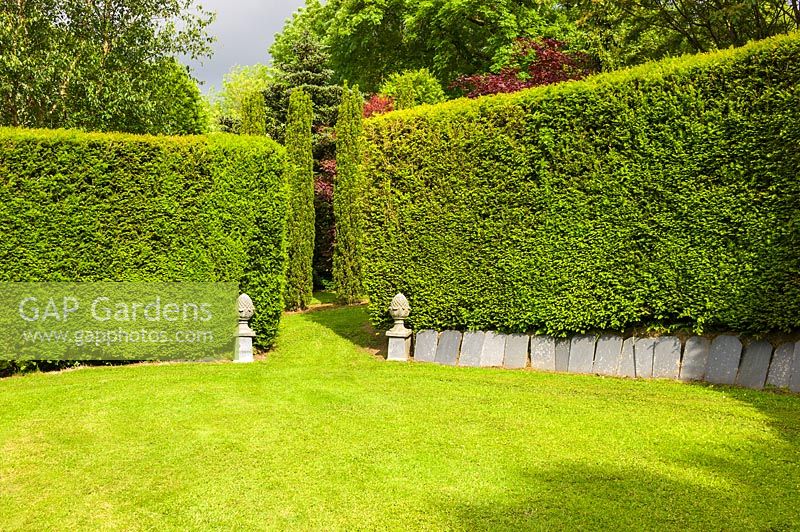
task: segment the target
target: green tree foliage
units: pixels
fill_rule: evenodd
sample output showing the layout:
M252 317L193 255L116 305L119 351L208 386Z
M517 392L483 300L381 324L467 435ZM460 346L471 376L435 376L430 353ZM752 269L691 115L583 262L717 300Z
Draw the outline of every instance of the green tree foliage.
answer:
M210 122L210 112L204 102L197 84L188 74L186 67L174 60L165 60L160 82L154 85L150 94L151 98L149 105L152 109L150 117L142 117L140 124L133 129L152 134L177 135L188 134L200 134L208 131ZM127 117L120 116L120 123L127 121ZM86 116L88 124L90 119Z
M291 91L301 89L310 96L314 105L314 153L316 176L316 244L314 266L316 283L320 286L330 282L332 270L333 216L331 201L332 178L335 171L335 140L332 134L332 127L335 123L342 92L342 88L332 82L333 71L329 68L329 56L326 48L313 33L301 27L294 27L292 31L279 38L272 50L276 71L274 82L264 92L268 108L268 133L274 138L282 140ZM302 11L295 19L307 11Z
M744 2L740 0L656 0L636 1L629 0L621 2L615 2L636 27L656 27L669 34L680 37L696 52L744 45L751 40L758 40L800 28L800 0L755 0Z
M288 22L272 49L273 57L283 57L290 46L304 32L312 32L328 46L331 55L330 65L335 71L336 81L350 80L370 92L376 92L383 81L394 72L428 68L445 87L460 75L487 71L501 63L514 39L521 36L563 38L572 24L566 17L567 11L558 2L505 0L490 2L475 0L433 0L425 3L412 0L332 0L322 5L315 0Z
M404 109L423 104L437 104L447 99L439 81L426 68L422 69L391 74L381 86L378 92L384 96L390 97L394 100L396 109Z
M239 132L244 135L267 135L267 118L265 102L263 95L259 92L252 92L243 99L241 109L241 124Z
M320 41L324 41L327 27L330 23L330 17L335 11L341 0L329 0L323 4L318 0L306 0L305 6L299 8L285 23L283 30L274 35L274 41L269 50L270 57L272 58L273 64L286 63L294 60L294 44L306 38L304 34L308 33L317 37Z
M287 310L306 309L313 293L313 260L315 244L314 166L312 151L312 137L313 105L311 99L301 88L292 92L289 105L285 144L287 151L287 180L289 193L287 231L287 276L284 302Z
M59 127L157 133L196 133L205 126L205 122L196 120L202 113L202 102L198 91L185 68L178 65L174 58L181 55L196 58L210 53L210 40L204 31L212 18L191 0L169 0L158 2L139 0L101 0L94 2L79 0L28 0L0 2L0 125L55 128Z
M235 66L224 76L221 91L212 90L207 98L212 114L212 125L218 129L228 132L238 133L241 125L242 115L242 106L245 99L253 93L265 91L272 80L274 74L271 68L262 64L256 64L248 66Z
M752 39L759 39L800 28L800 0L716 0L646 0L568 0L564 1L504 0L489 2L475 0L331 0L322 4L317 0L309 0L306 7L289 20L271 50L274 58L284 58L302 32L312 33L328 46L336 81L348 80L373 93L392 72L428 68L446 89L459 76L500 71L514 53L513 43L516 38L551 38L567 42L570 51L589 53L605 71L673 55L741 45Z
M0 281L88 281L237 282L253 299L258 310L252 322L259 344L267 348L274 340L283 307L286 205L283 148L267 138L254 138L220 134L175 138L103 133L0 128L0 168L4 169L0 185Z
M800 327L800 149L800 104L800 34L710 54L672 59L569 83L384 115L366 121L367 152L363 250L364 284L375 321L384 322L389 301L400 290L411 299L415 328L492 329L562 333L652 325L731 329L742 332L791 331Z
M755 0L743 2L739 0L648 0L644 1L636 0L578 0L565 2L579 26L572 38L599 59L606 70L668 56L741 46L748 42L800 29L800 0Z
M286 54L282 60L275 62L275 76L264 92L268 111L268 131L272 137L279 140L283 139L289 104L289 98L292 91L300 89L310 96L315 110L315 125L330 125L336 122L336 115L341 96L341 88L332 82L333 71L328 67L329 56L325 47L312 33L304 32L292 43L291 52Z
M669 56L675 56L691 53L692 49L681 37L672 32L665 32L661 27L638 24L625 14L619 4L607 2L601 10L597 4L588 0L579 0L570 8L571 16L577 20L575 29L569 36L570 49L586 52L596 61L596 67L603 71L612 71L626 66L635 65Z
M361 167L364 147L363 116L363 98L357 87L350 89L346 87L343 95L336 127L337 143L337 170L333 200L336 228L333 263L334 284L340 301L350 304L360 301L363 291L361 275L362 271L362 259L360 249L362 228L363 176Z

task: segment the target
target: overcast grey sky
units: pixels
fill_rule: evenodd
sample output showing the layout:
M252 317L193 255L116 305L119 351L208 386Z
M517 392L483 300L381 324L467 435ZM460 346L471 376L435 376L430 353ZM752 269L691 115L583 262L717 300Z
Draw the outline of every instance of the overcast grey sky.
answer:
M204 60L202 64L190 62L196 78L205 83L201 86L202 92L207 92L211 86L220 87L223 75L234 65L248 65L256 63L266 63L269 59L267 51L273 41L274 34L282 29L285 20L301 6L305 4L305 0L199 0L200 4L209 11L215 11L217 15L215 22L209 27L209 33L217 37L217 41L214 45L215 52L213 56Z

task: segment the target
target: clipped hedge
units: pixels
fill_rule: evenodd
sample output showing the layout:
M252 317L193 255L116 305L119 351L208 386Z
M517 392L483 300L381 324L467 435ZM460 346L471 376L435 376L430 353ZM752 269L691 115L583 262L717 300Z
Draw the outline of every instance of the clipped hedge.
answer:
M233 281L253 297L258 312L252 323L262 347L273 343L282 309L285 253L285 218L284 149L270 139L227 135L176 137L154 137L113 134L91 134L69 131L0 129L0 281Z
M400 290L412 301L412 324L417 328L499 329L504 331L562 333L649 325L731 329L747 332L800 328L800 36L794 34L718 53L673 59L628 70L510 95L458 101L384 115L366 122L368 143L365 173L370 178L365 233L365 285L375 322L385 323L389 299Z

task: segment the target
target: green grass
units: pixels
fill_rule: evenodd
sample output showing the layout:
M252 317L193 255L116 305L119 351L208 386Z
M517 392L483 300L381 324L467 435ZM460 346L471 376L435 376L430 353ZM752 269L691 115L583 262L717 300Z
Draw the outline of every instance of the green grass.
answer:
M335 292L323 291L315 292L310 302L310 306L328 305L335 304L337 299Z
M285 317L277 350L266 361L250 365L198 364L82 369L58 374L39 374L0 380L0 529L388 529L573 528L676 529L797 529L800 525L800 397L725 388L576 376L386 363L369 354L381 341L366 328L364 308L341 308Z

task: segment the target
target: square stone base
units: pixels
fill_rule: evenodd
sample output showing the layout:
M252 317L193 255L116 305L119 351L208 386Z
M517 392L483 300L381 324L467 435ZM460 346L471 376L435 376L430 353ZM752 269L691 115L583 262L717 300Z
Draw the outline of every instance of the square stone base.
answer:
M404 338L394 337L390 337L389 340L388 355L387 360L392 361L396 361L407 362L409 359L411 351L411 336Z
M254 362L253 343L253 339L250 337L238 337L236 347L236 351L234 359L234 362L239 363L249 363Z

